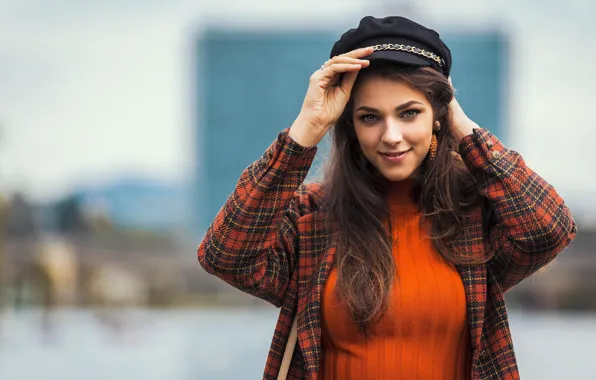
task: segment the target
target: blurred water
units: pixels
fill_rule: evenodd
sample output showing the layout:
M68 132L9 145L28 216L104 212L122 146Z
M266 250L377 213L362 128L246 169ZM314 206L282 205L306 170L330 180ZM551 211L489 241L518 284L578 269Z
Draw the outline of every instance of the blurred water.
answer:
M67 310L59 312L47 334L42 333L40 312L35 310L15 312L4 316L0 335L0 380L54 379L127 380L137 378L148 380L233 379L260 379L277 314L277 309L220 309L213 310L169 311L135 311L125 314L119 324L104 325L88 310ZM596 316L584 316L541 314L525 314L517 312L511 314L511 323L522 379L596 379Z

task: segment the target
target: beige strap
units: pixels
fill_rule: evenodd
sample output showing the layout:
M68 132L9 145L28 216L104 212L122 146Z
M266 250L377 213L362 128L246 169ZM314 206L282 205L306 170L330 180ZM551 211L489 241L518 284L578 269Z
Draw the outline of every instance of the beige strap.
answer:
M280 380L286 380L292 359L293 354L297 340L297 317L295 317L292 325L290 333L282 360L277 379Z

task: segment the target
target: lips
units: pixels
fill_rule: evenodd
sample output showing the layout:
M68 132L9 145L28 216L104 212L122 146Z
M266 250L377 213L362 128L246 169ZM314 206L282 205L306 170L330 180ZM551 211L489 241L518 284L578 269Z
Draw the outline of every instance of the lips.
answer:
M407 150L379 152L379 154L382 158L384 162L390 165L397 165L401 163L408 157L408 153L413 150L411 148Z
M393 152L380 152L381 155L388 157L395 158L400 157L404 155L410 151L412 149L408 149L408 150Z

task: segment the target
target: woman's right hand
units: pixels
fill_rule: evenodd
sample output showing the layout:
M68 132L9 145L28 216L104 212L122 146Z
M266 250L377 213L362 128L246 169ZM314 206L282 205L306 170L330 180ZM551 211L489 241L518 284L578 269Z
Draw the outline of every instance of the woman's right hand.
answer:
M336 122L341 115L348 101L359 70L368 66L371 62L360 58L368 56L373 52L373 47L365 47L337 56L327 61L324 66L311 76L309 85L300 114L290 129L289 136L302 146L309 147L316 145ZM339 75L345 73L340 85L337 86Z

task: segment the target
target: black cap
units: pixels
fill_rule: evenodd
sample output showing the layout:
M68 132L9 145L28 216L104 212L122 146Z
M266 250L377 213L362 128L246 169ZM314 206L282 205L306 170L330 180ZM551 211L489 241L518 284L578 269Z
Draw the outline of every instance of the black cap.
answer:
M423 67L431 67L448 77L451 71L452 59L450 50L440 38L438 33L404 17L394 16L383 18L377 18L370 16L366 16L360 22L359 26L344 33L334 45L330 54L330 58L362 47L375 46L375 50L370 56L363 59L376 60L385 60L394 61L407 65Z

